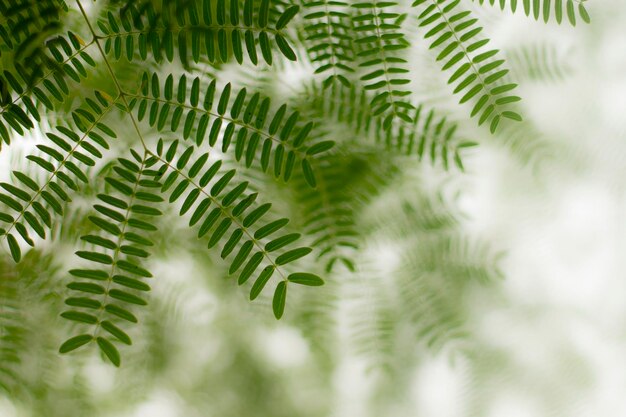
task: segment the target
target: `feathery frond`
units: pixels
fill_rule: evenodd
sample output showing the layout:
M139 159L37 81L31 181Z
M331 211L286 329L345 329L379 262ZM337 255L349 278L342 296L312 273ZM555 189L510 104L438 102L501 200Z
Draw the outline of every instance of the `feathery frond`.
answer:
M94 249L77 251L75 255L84 260L90 262L90 266L69 270L74 280L66 286L77 295L66 299L65 304L74 309L60 313L63 318L89 326L90 332L84 332L65 341L58 350L63 354L95 341L102 353L116 366L120 366L121 360L119 351L110 339L129 345L133 343L130 337L120 326L120 322L138 323L138 319L128 308L133 305L144 306L147 302L140 294L151 289L143 280L153 276L142 264L144 259L150 256L149 249L153 244L149 235L159 229L154 224L156 218L163 213L153 205L164 200L155 192L161 185L155 178L159 173L150 169L158 160L147 155L142 156L132 150L134 161L120 158L114 170L117 175L105 178L111 189L108 193L98 195L98 199L103 203L92 206L98 214L88 217L101 233L82 236L81 240Z
M360 77L364 90L377 92L370 103L374 110L371 114L382 117L384 129L388 129L396 117L410 124L413 120L408 113L415 107L405 99L411 93L405 88L411 81L405 77L409 71L406 67L408 62L402 55L402 51L408 48L409 44L405 37L401 26L404 16L396 11L397 3L393 2L358 2L351 5L356 10L352 18L355 33L357 37L354 41L357 53L359 67L365 73Z
M231 54L240 65L244 59L244 48L250 62L256 65L259 61L259 55L270 66L273 61L272 37L282 56L295 62L296 56L284 31L287 25L299 10L299 6L292 6L282 11L278 19L269 27L270 0L262 1L257 11L253 0L246 0L241 11L239 0L204 0L200 2L169 2L157 13L151 2L139 9L131 3L129 7L121 9L115 14L109 10L106 20L98 20L98 26L103 34L105 51L117 59L124 57L130 61L134 59L146 60L149 51L157 62L162 62L163 56L171 63L177 51L180 61L187 67L190 57L194 63L203 62L206 58L210 63L228 62Z
M511 11L514 12L518 9L518 3L523 7L523 11L526 16L531 16L536 20L542 19L546 24L553 15L559 25L562 21L565 13L569 22L572 26L576 26L577 16L586 23L590 23L591 19L584 5L587 0L497 0L501 10L504 10L508 2ZM496 2L496 0L471 0L478 1L480 5L487 3L493 6Z
M347 2L334 0L321 0L317 1L303 1L304 11L305 27L308 50L312 62L317 65L315 74L330 73L322 82L323 86L327 87L336 80L348 87L351 83L348 76L355 72L352 64L355 59L353 41L351 35L351 25L350 6Z
M489 39L480 39L479 35L483 28L477 25L478 20L472 17L469 11L457 11L461 0L416 0L412 5L420 8L419 27L430 28L424 35L425 39L434 38L429 48L441 50L435 59L443 63L442 70L455 70L448 80L448 84L455 84L454 94L463 94L460 100L460 105L476 98L470 117L479 117L479 125L488 122L492 133L496 131L502 117L521 122L521 115L509 109L509 105L521 99L510 92L517 86L512 83L501 84L503 79L510 70L503 68L505 60L493 58L499 53L495 50L481 51L488 43Z

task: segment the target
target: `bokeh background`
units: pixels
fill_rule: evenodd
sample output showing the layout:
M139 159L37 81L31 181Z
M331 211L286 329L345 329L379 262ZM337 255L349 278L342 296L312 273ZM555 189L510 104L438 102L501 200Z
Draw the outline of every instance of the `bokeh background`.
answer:
M620 417L626 415L626 163L626 3L622 0L588 0L591 25L544 24L517 14L464 0L483 22L487 34L508 59L522 99L523 123L492 137L471 122L461 122L463 135L480 143L465 160L465 173L444 174L427 166L408 166L394 193L383 194L363 215L363 225L377 231L359 255L357 272L337 271L314 298L303 292L287 305L287 317L279 322L272 318L269 298L251 304L233 282L223 278L224 266L185 245L186 235L172 234L162 245L163 255L153 265L155 280L151 302L133 348L125 352L125 366L118 371L91 352L60 358L56 353L65 328L49 311L62 305L64 266L55 264L43 253L31 252L23 269L3 265L5 279L20 277L29 327L26 365L21 368L25 394L18 397L0 396L0 416L187 417L227 416L308 417ZM457 258L470 249L432 238L432 218L445 225L447 216L454 217L455 233L461 233L474 243L463 268L471 268L471 259L487 257L498 267L483 280L447 281L464 275L439 267L433 275L414 277L429 262L448 262L443 256L425 257L421 242L434 240ZM411 18L404 25L413 43L413 90L418 98L463 120L466 110L458 108ZM278 84L286 96L295 94L311 72L305 61L257 83ZM432 184L446 197L447 209L439 211L436 198L413 211L404 203ZM0 153L0 166L14 166L38 138L28 138L19 146ZM406 227L423 230L409 239L397 237Z

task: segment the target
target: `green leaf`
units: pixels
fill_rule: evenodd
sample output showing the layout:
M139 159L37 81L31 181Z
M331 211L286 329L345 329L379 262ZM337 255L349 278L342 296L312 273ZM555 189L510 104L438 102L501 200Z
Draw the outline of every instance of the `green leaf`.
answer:
M69 320L74 321L90 324L95 324L99 321L96 316L76 311L68 311L61 313L61 317Z
M256 299L263 289L275 271L275 267L272 265L267 265L263 270L253 285L250 292L250 300Z
M275 37L276 43L279 49L284 56L288 59L292 61L297 61L297 58L295 53L287 41L282 35L276 33Z
M105 310L111 314L133 323L137 323L138 321L137 319L132 313L125 309L113 304L109 304L105 306Z
M60 346L59 351L62 354L67 353L76 349L88 343L93 340L93 336L88 334L83 334L71 338L66 341Z
M96 340L98 345L100 349L113 364L117 367L119 367L121 363L120 354L116 347L110 342L102 337L98 337Z
M284 253L276 258L276 265L283 265L294 261L309 254L312 250L312 248L306 247L302 247L288 251Z
M295 5L290 7L285 10L279 18L275 26L276 30L280 30L284 28L293 18L298 12L299 10L299 6Z
M279 230L287 224L289 223L289 219L283 218L272 222L260 228L256 231L254 235L255 239L262 239L266 237ZM245 221L244 224L245 227Z
M288 276L288 281L299 284L309 286L321 286L325 283L319 276L309 273L293 273Z
M123 331L112 323L108 321L104 321L100 323L101 327L122 342L128 345L132 345L131 338Z
M90 251L76 251L76 255L84 259L91 261L108 265L112 265L113 261L112 257L108 255Z
M276 319L280 319L283 315L286 301L287 289L287 281L281 281L277 286L274 293L272 305L274 314Z
M267 244L266 243L265 249L268 253L279 249L285 246L294 242L299 239L301 235L298 233L292 233L283 236L279 238L273 240Z
M21 250L17 241L15 238L12 234L8 234L7 236L7 240L12 258L16 263L21 261Z

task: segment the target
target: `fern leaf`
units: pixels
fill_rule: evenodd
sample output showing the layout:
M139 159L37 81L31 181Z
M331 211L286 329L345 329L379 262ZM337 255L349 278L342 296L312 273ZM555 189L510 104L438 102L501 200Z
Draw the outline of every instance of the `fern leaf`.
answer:
M567 55L560 53L554 44L543 43L525 45L518 47L506 52L507 60L511 65L516 79L520 81L524 80L528 80L536 82L557 82L562 81L573 73L573 69L567 59Z
M400 52L410 46L401 30L402 15L393 10L398 3L390 2L371 3L367 2L359 2L351 5L359 12L353 17L354 29L358 37L354 41L359 47L358 55L360 68L367 72L360 77L366 91L376 91L376 95L372 99L371 104L374 109L373 115L383 117L383 126L388 129L396 117L408 123L413 122L408 112L414 108L405 98L411 93L403 88L411 82L406 76L408 72L406 59L401 56Z
M395 155L417 156L420 161L428 159L432 164L441 164L446 170L453 165L463 171L463 154L466 149L478 145L474 142L463 140L457 136L457 124L437 114L434 109L429 109L422 105L413 105L413 110L407 112L412 120L411 124L399 120L387 127L380 118L372 116L371 95L364 91L359 91L354 85L349 88L338 86L323 90L312 84L305 91L307 100L302 108L303 112L311 112L314 117L324 120L330 118L341 125L339 136L346 140L357 140L362 143L364 136L370 140L372 145L377 145ZM351 135L346 135L344 125L351 129ZM329 131L329 126L325 125L325 131Z
M43 106L44 110L53 110L58 107L57 103L65 103L69 98L70 91L68 82L79 83L88 76L85 66L95 67L96 63L86 51L94 42L86 43L72 32L68 32L67 36L57 36L51 39L47 40L41 52L48 59L41 63L35 58L25 66L17 61L13 62L13 68L7 67L0 76L0 85L5 90L0 106L0 140L10 145L10 138L7 126L19 135L23 135L25 130L30 130L35 122L39 122L41 118L39 107ZM16 98L12 97L15 92Z
M553 15L557 23L561 23L565 15L572 26L576 25L578 17L586 23L590 23L591 19L585 5L586 0L519 0L526 16L531 16L536 20L542 19L546 24ZM511 11L514 12L518 9L518 0L508 0ZM506 6L507 0L499 0L499 6L503 11ZM487 3L487 0L477 0L480 5ZM494 5L496 0L488 0L489 5Z
M327 87L336 80L348 87L351 83L348 76L355 72L351 65L354 60L354 49L352 44L349 4L343 1L325 0L304 2L305 12L304 19L306 20L305 29L306 33L307 49L313 63L317 65L315 74L330 73L323 81L323 85Z
M160 141L156 154L161 165L159 172L163 179L162 193L170 192L168 202L173 203L181 199L180 215L190 213L189 227L199 225L198 238L208 237L207 245L209 249L224 241L220 256L224 259L229 258L229 274L238 274L238 284L243 285L260 269L251 290L251 299L256 298L276 271L282 279L275 290L280 308L274 310L277 319L283 314L286 286L290 277L283 270L284 265L290 264L310 253L312 249L307 247L291 247L300 236L278 233L289 221L285 218L267 222L262 221L272 205L268 203L253 208L258 193L246 194L247 182L239 183L234 179L235 169L220 175L221 160L208 165L208 154L202 154L192 162L191 155L196 154L196 149L193 145L187 148L176 158L179 141L173 141L167 149ZM317 283L323 283L319 277L309 278Z
M396 170L388 162L388 158L373 151L345 154L341 149L335 154L327 156L315 162L321 167L316 189L305 187L305 179L299 176L294 183L294 190L298 198L297 212L302 213L301 227L305 235L314 239L312 244L318 261L322 263L326 272L336 272L337 265L343 265L348 271L355 272L357 261L356 256L363 243L364 235L357 222L362 209L378 195L384 191L387 185L395 178Z
M42 64L49 60L45 53L45 40L52 37L62 28L61 16L69 9L63 0L43 0L39 1L29 0L3 0L0 4L0 14L4 19L0 23L0 41L3 46L14 53L13 57L16 62L32 65L36 62ZM33 66L34 74L41 70Z
M161 186L154 178L159 172L150 169L158 160L147 156L142 157L132 150L134 161L121 158L113 169L117 175L105 178L111 191L97 196L102 203L92 206L97 213L89 218L101 233L85 235L80 239L94 249L77 251L77 257L90 262L89 266L69 271L74 278L67 286L76 296L67 297L64 303L72 309L61 314L65 319L89 326L89 332L80 334L65 341L59 349L61 353L67 353L95 341L100 349L115 366L120 366L120 355L118 349L109 339L131 345L132 339L122 328L126 322L136 323L137 319L131 311L133 305L142 306L148 304L142 294L150 290L150 286L144 282L144 278L151 278L152 274L142 266L142 260L149 256L148 250L152 244L149 235L158 229L153 222L162 213L152 205L163 200L155 191Z
M103 96L98 96L102 100L101 107L92 102L96 107L89 110L79 108L72 113L75 126L83 135L78 135L70 128L63 126L57 126L57 132L46 134L52 145L37 145L43 156L30 155L26 158L47 172L47 179L41 186L26 173L14 171L15 184L3 184L0 193L0 222L4 223L6 228L0 228L0 239L5 238L15 262L19 262L22 254L16 236L16 232L29 246L34 246L34 242L29 233L29 228L41 238L45 238L45 228L52 228L52 213L63 215L63 206L72 200L68 192L78 190L78 183L88 183L88 176L85 169L94 166L97 160L104 157L99 149L108 149L109 145L105 137L115 138L117 134L101 121L112 108L113 103L106 101Z
M141 60L146 60L149 52L157 62L161 62L164 54L166 61L172 62L176 50L182 63L187 67L191 59L195 63L207 61L211 63L228 62L232 54L238 63L243 63L245 51L250 62L257 66L260 57L269 65L272 65L274 45L287 60L295 61L296 57L285 31L287 25L299 11L299 6L291 6L282 11L273 26L269 26L270 1L262 1L260 7L256 12L253 0L245 0L242 11L239 6L239 0L202 0L201 2L171 3L157 14L150 2L141 10L131 4L128 8L122 9L116 14L109 12L106 20L98 20L98 26L103 34L105 51L117 59L125 58L131 62L138 55Z
M443 63L443 70L454 70L447 83L455 85L454 94L463 94L460 100L461 104L476 99L471 112L471 117L478 117L479 126L488 121L492 134L496 131L502 118L520 121L522 116L509 109L509 105L521 99L510 94L517 84L501 84L502 79L508 74L509 70L503 68L505 61L492 59L498 54L497 50L482 51L483 47L488 44L489 40L476 38L482 31L482 27L477 26L477 19L472 18L470 12L457 10L461 0L415 0L413 7L420 7L419 26L430 29L424 35L425 39L433 38L429 49L440 48L437 60Z
M147 117L149 124L161 131L167 128L174 132L182 130L182 135L185 140L194 136L196 145L200 146L207 140L210 147L215 147L220 140L222 152L227 152L234 147L235 160L244 162L248 168L258 158L263 171L267 171L271 164L274 176L288 181L296 165L306 170L316 153L308 150L306 142L313 123L298 127L299 113L295 112L288 113L286 105L281 105L272 117L270 113L270 99L261 97L258 93L249 95L245 88L234 94L230 82L221 92L217 92L216 81L212 80L206 89L201 87L199 78L195 78L191 83L191 90L188 95L186 75L181 76L175 86L173 77L169 74L162 88L157 74L144 74L141 91L134 95L129 95L133 99L132 106L137 108L137 118L141 121ZM310 182L313 187L314 178Z

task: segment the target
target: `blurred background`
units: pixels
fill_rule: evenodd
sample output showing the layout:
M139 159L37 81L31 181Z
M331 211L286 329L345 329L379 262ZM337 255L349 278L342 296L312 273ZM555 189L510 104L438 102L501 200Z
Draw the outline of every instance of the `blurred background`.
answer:
M272 317L269 297L254 303L225 274L225 266L188 243L194 234L173 233L161 244L160 255L152 262L153 290L150 305L119 370L102 361L93 350L60 357L56 350L66 335L65 325L49 311L62 309L67 264L56 262L45 249L30 252L18 268L7 262L1 266L6 292L28 307L23 315L23 358L15 396L0 395L0 416L185 417L229 416L376 417L620 417L626 415L626 221L626 2L618 0L587 1L592 23L575 26L537 23L521 14L464 0L483 23L487 35L505 55L519 88L525 121L494 136L474 127L474 121L460 122L462 135L479 143L464 160L465 172L446 173L413 160L394 167L382 158L375 163L378 170L401 171L392 187L364 205L357 223L366 236L359 252L351 254L356 268L335 268L323 288L294 293L280 322ZM413 89L419 101L449 111L460 121L466 119L466 109L458 107L418 31L410 16L403 26L412 43ZM264 88L280 85L289 100L308 100L302 90L311 68L304 61L256 81ZM0 166L16 166L32 143L28 141L0 154ZM68 240L67 247L55 246L56 261L64 250L71 256L77 225L65 226L55 232ZM275 196L288 192L276 185ZM288 88L279 81L291 76Z

